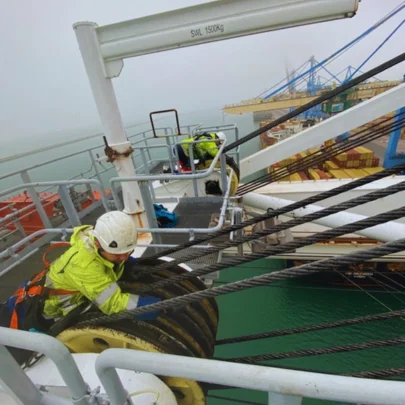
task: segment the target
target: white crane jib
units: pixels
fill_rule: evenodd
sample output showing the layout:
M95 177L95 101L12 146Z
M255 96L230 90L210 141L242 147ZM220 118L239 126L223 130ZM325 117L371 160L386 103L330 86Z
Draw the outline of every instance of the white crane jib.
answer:
M119 176L130 177L135 175L135 170L130 157L131 146L126 137L111 78L118 77L123 67L123 59L136 56L253 34L354 16L357 11L359 0L218 0L194 6L101 27L89 22L81 22L73 24L93 94L108 143L114 153L114 162ZM128 213L141 215L143 225L149 227L148 221L145 216L139 187L136 182L124 182L122 186L125 209Z

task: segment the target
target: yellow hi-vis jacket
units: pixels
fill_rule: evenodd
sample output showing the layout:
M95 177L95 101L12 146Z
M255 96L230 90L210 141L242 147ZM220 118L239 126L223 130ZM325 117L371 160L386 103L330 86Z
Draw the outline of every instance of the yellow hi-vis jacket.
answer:
M45 286L72 291L76 293L68 295L51 296L45 301L44 314L45 318L57 318L65 315L73 309L87 300L93 302L104 314L110 314L137 308L138 296L122 292L117 282L122 275L125 263L115 264L108 261L99 254L91 232L93 228L86 225L80 227L76 227L70 241L71 247L50 265L46 280Z
M193 145L193 154L195 159L205 159L212 158L216 156L218 152L218 147L214 139L218 141L217 137L215 133L206 134L197 136L193 138L188 138L184 139L181 143L185 153L189 158L189 144L195 141L200 140L207 139L207 142L203 142L197 143Z

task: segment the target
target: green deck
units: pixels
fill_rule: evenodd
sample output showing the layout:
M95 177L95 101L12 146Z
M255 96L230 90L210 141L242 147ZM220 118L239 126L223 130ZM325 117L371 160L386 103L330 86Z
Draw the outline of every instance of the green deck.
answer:
M314 287L302 280L290 280L276 283L266 287L260 287L222 296L217 299L220 309L220 319L218 339L262 332L322 323L389 311L383 304L394 310L403 308L405 297L403 293L392 294L382 291L370 293L374 298L355 287L350 289ZM246 356L264 353L273 353L355 343L397 337L405 333L405 321L399 318L394 319L360 325L242 343L218 346L215 355L222 358ZM404 366L405 346L400 346L312 357L308 357L267 362L268 366L272 364L333 373L347 373ZM217 285L284 268L284 261L263 259L223 271ZM263 393L232 389L210 391L210 394L234 398L252 403L267 403L267 395ZM212 398L208 400L208 405L227 405L238 402L221 400ZM302 402L306 405L332 402L307 399Z

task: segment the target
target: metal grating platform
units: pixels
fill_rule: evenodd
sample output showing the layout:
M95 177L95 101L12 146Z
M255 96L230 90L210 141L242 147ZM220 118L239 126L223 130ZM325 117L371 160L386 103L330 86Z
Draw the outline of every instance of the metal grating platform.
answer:
M202 202L193 200L187 201L181 201L173 211L178 215L179 220L175 228L205 228L214 227L218 224L214 219L219 216L220 209L223 201L219 199L216 201ZM168 234L162 234L161 236L163 244L176 244L180 245L189 241L189 234L182 234L170 233ZM186 263L195 268L214 264L218 262L218 253L214 253L191 261ZM194 247L171 254L170 256L174 258L178 258L195 251ZM227 235L213 240L213 244L221 242L228 239ZM145 257L153 255L155 253L151 249L147 249L143 256Z

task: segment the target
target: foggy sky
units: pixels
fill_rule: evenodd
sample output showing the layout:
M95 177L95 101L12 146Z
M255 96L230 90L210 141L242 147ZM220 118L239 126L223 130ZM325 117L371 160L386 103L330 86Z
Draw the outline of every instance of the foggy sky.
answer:
M70 130L100 130L101 126L72 27L73 22L88 20L103 25L205 2L196 0L116 0L71 0L67 1L45 0L14 0L2 2L0 17L0 139L7 137L24 138L55 132L54 142L60 141L58 134ZM313 54L320 61L351 40L402 2L401 0L362 0L357 15L353 18L246 37L125 60L123 72L114 84L125 125L141 120L148 120L148 111L175 107L182 112L219 108L257 95L285 77L285 65L298 67ZM405 16L403 11L329 67L336 73L348 65L358 66ZM404 51L404 26L362 70L367 70ZM401 79L405 71L403 63L380 77L390 79Z

